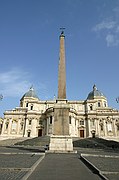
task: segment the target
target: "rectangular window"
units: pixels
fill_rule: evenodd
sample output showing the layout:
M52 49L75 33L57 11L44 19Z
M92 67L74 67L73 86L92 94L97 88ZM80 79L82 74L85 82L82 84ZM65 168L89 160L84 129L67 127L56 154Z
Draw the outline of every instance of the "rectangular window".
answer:
M107 125L108 132L112 132L112 125L113 124L109 123Z
M29 120L29 125L31 125L32 121L33 120Z
M84 120L81 120L80 123L80 125L84 125Z
M117 131L119 131L119 125L117 125Z
M69 124L71 124L71 116L69 116Z
M28 107L28 103L26 103L26 107Z
M23 130L23 124L21 124L21 130Z
M52 124L52 116L50 116L50 124Z
M6 123L6 129L8 129L8 123Z
M91 120L90 122L91 126L95 126L95 120Z
M17 126L17 122L15 121L13 121L12 124L12 130L16 130Z

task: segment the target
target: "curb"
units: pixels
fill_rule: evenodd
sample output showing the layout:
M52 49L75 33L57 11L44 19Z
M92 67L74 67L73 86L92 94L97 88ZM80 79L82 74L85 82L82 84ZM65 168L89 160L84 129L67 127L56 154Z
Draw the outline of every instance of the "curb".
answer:
M27 180L29 177L33 172L36 168L41 162L44 158L45 157L45 153L44 155L41 156L43 157L41 157L34 163L30 169L30 171L28 171L28 174L27 172L21 180Z
M77 154L77 151L76 150L72 151L57 151L53 150L49 150L44 152L47 154Z
M97 174L104 180L110 180L102 174L102 171L101 171L94 165L83 156L83 154L80 154L80 158L87 166L88 167L96 174Z

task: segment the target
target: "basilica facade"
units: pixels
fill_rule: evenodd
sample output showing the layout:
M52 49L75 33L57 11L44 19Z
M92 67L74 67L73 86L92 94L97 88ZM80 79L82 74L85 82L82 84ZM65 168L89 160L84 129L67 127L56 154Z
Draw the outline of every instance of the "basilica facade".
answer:
M67 127L68 125L69 136L74 137L80 138L93 137L97 137L101 138L114 140L119 141L119 111L112 108L108 107L108 103L107 99L101 91L94 85L91 91L88 95L85 100L81 100L71 101L67 100L66 97L62 98L58 97L58 99L44 101L40 100L32 86L23 96L20 101L20 105L14 109L4 112L3 125L2 123L1 137L6 138L30 137L47 136L52 136L54 133L54 123L55 121L54 108L60 98L60 107L65 102L69 110L68 116L68 120ZM64 57L64 47L60 41L60 49ZM64 34L61 34L60 39L64 39ZM60 88L62 85L59 84L58 90L61 91ZM64 80L64 86L66 83Z

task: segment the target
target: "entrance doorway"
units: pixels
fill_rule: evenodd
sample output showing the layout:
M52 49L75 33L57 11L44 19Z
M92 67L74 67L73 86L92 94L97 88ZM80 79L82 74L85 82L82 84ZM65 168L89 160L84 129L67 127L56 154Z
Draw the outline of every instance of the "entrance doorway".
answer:
M42 129L38 129L38 137L41 136L42 136Z
M84 130L80 130L80 137L83 138L84 138Z

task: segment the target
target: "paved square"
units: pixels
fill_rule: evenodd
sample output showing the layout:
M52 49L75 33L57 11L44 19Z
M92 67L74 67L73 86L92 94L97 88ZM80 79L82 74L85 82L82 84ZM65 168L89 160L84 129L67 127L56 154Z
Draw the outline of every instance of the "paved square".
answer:
M0 180L21 180L24 176L25 175L31 171L36 163L42 156L42 154L38 153L31 152L31 149L22 149L20 150L16 148L12 148L0 147Z

